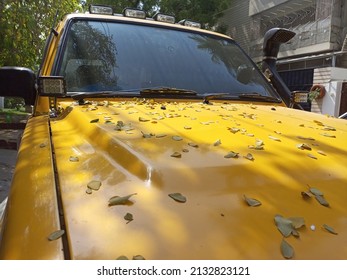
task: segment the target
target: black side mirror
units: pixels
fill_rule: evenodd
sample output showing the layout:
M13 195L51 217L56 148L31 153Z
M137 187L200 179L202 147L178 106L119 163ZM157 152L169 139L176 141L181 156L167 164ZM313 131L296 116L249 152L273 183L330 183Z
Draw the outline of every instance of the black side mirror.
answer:
M24 99L26 105L34 105L36 96L36 77L33 71L27 68L19 67L0 67L0 96L21 97Z
M276 69L276 63L279 50L281 44L285 43L294 37L295 33L287 29L281 28L272 28L266 32L264 37L263 48L263 59L262 70L268 77L276 90L280 95L287 106L290 106L291 100L291 93L290 91L278 73Z

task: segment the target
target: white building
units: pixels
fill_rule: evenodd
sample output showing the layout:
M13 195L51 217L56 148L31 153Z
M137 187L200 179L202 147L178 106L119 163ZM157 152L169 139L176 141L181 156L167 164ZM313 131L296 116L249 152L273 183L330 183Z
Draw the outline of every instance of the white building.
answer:
M320 85L324 86L326 93L324 97L313 101L311 110L320 113L338 116L347 111L347 0L233 0L219 22L229 27L227 33L233 37L255 61L260 63L262 59L262 51L263 37L266 31L273 27L283 27L296 32L296 36L286 44L281 46L277 65L279 72L291 90L309 90L314 85Z

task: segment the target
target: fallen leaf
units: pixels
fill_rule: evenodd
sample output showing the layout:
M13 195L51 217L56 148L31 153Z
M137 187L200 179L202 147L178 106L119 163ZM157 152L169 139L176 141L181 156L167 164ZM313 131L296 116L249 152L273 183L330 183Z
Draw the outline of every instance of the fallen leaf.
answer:
M171 157L180 158L182 157L181 153L177 152L173 152L175 153L171 154Z
M192 147L197 148L199 147L198 144L191 142L187 144Z
M320 135L331 138L336 138L336 136L331 134L325 133L324 133Z
M98 117L97 119L94 119L89 122L91 123L95 123L99 122L99 121Z
M180 136L172 136L172 139L176 141L180 141L184 139Z
M153 137L153 134L151 133L145 133L141 131L143 138L148 138L146 139L151 138Z
M327 201L323 196L319 195L315 195L316 200L322 205L326 207L329 207L329 203Z
M92 190L96 190L95 191L99 190L102 183L99 181L94 180L90 182L87 184L87 187Z
M312 150L312 149L308 144L304 143L300 144L298 144L297 147L298 149L305 150Z
M268 136L269 138L270 139L274 141L280 142L282 141L278 138L270 135Z
M339 234L331 227L325 224L323 224L323 228L325 229L329 232L335 235Z
M131 194L126 196L121 197L119 196L114 196L110 198L108 204L109 206L120 205L124 205L128 203L130 198L134 195L138 194L136 193Z
M320 150L317 150L317 153L324 156L326 156L328 155L324 152Z
M254 158L252 154L250 153L248 153L245 157L244 155L245 158L251 161L254 161Z
M225 158L238 158L239 157L239 153L237 153L232 151L230 152L223 157Z
M93 189L87 188L85 192L88 194L92 194L93 191L91 190Z
M135 260L145 260L145 258L144 257L140 255L136 255L135 257L134 255L132 259Z
M302 191L301 194L304 199L310 199L312 196L310 192L308 192Z
M275 218L275 222L278 229L284 237L288 237L291 235L294 228L291 220L285 218L280 215L276 215Z
M187 200L185 196L184 196L180 193L172 193L168 195L169 197L178 202L185 203L186 201Z
M258 200L253 198L249 198L244 195L244 198L247 204L252 207L256 207L261 205L262 203Z
M280 249L282 254L284 258L288 259L292 259L294 255L294 251L293 247L285 240L283 238L281 244Z
M313 159L319 159L317 157L312 154L307 154L307 156Z
M119 256L116 260L128 260L128 257L127 257L123 255Z
M322 193L319 189L312 187L310 187L309 190L312 194L319 196L323 196L324 195L323 192Z
M48 240L51 241L53 241L59 239L61 236L65 234L65 231L63 230L58 230L53 232L48 236Z
M168 136L165 134L156 134L156 138L162 138Z
M214 146L218 146L221 145L221 140L220 139L216 140L213 144Z
M125 220L129 222L128 223L132 221L133 221L133 215L130 213L126 213L126 215L124 217Z
M304 218L300 217L290 217L287 219L291 221L294 228L297 229L298 229L304 226L305 225L305 221Z
M69 159L69 161L74 162L78 162L79 160L80 159L76 156L70 156Z
M147 122L150 120L142 117L139 117L139 121L142 122Z
M336 128L329 126L324 126L323 130L328 131L336 131Z
M240 129L239 128L231 127L233 128L229 128L229 131L235 134L236 133L240 131Z
M189 130L193 128L190 126L184 126L184 129Z

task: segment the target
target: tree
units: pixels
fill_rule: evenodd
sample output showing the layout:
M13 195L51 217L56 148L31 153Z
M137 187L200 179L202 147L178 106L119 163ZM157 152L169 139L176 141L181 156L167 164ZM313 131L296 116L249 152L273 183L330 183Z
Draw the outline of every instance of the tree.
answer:
M214 29L220 32L225 32L226 30L224 26L217 25L218 20L222 15L224 10L226 10L230 4L230 0L188 0L184 1L180 0L159 0L160 11L164 13L171 13L175 15L178 20L187 19L194 20L199 22L203 24L206 29Z
M59 10L59 15L74 11L79 8L79 0L64 0L60 1L52 0L20 0L16 1L0 0L0 34L1 38L0 43L0 66L23 66L37 70L43 51L46 38L52 26L56 12Z

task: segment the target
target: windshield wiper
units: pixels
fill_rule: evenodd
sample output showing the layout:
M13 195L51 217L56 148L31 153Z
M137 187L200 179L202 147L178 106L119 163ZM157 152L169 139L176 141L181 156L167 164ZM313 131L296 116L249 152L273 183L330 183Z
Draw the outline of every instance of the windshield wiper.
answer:
M87 97L91 97L89 98L96 97L109 97L122 96L130 94L134 95L138 95L138 92L134 91L95 91L91 92L72 92L68 93L68 96L72 97L74 100L78 100L78 101L82 100Z
M155 87L153 88L145 88L140 90L140 94L143 95L152 95L150 94L159 95L164 95L162 96L169 95L195 95L199 94L197 92L193 90L176 88L168 87Z
M244 99L248 100L261 101L270 102L274 102L278 103L282 102L282 100L278 98L275 97L262 95L258 93L245 93L243 94L239 94L238 97L239 99L244 100Z
M204 98L203 101L204 104L210 104L210 100L215 99L222 97L229 96L227 95L231 96L230 95L229 93L209 93L207 94L203 94L202 97Z

